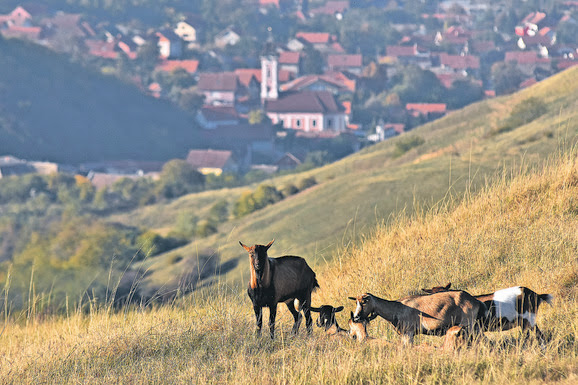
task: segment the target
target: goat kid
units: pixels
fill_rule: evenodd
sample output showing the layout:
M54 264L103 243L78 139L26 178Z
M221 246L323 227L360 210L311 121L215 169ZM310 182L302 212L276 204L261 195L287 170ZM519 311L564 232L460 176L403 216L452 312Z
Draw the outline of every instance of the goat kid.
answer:
M468 334L481 334L478 323L484 316L486 312L486 306L466 292L459 291L457 292L446 292L425 296L412 296L396 301L391 301L380 298L368 293L355 297L349 297L349 299L355 300L357 305L354 315L355 320L370 319L380 316L390 322L402 337L405 344L412 343L416 334L442 335L451 327L457 325L464 326Z
M523 331L533 330L539 339L544 340L544 336L537 326L536 321L537 314L540 304L544 302L551 304L553 296L549 294L538 294L527 287L517 286L499 290L493 293L473 296L477 299L484 303L488 309L488 313L482 325L486 331L505 331L520 326ZM452 283L450 283L444 287L440 286L422 290L428 293L448 292Z
M311 306L310 311L319 313L319 317L316 323L317 326L324 329L327 335L330 336L345 335L347 332L347 330L341 328L338 324L336 319L335 314L342 311L345 308L342 306L335 308L330 305L323 305L317 308Z
M278 302L284 302L294 318L294 324L292 330L293 335L297 333L301 323L301 309L306 319L306 325L308 333L312 333L312 321L310 312L311 294L319 286L314 272L303 258L296 256L284 256L276 258L269 258L267 252L274 240L265 245L246 246L239 240L240 245L250 254L250 279L247 293L252 302L256 319L257 335L261 335L262 323L262 307L269 307L269 322L270 336L274 339L277 307ZM298 309L295 308L295 300L299 301Z

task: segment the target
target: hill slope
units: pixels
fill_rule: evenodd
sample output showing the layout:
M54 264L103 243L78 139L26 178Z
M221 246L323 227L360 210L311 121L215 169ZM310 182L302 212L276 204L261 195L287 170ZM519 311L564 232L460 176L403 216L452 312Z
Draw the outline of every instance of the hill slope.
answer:
M149 260L144 265L151 273L147 282L155 289L160 284L171 286L180 279L178 272L187 267L186 259L197 259L200 254L213 254L233 267L244 254L237 242L264 244L275 237L276 241L270 255L295 254L305 256L313 265L333 260L336 250L352 241L363 237L377 225L389 221L391 215L403 211L414 213L417 207L428 208L448 196L460 198L466 190L472 194L500 171L539 166L550 156L571 147L578 139L578 68L575 67L537 84L516 94L481 102L452 113L444 118L418 128L397 138L375 145L333 164L307 173L276 178L270 182L279 188L288 183L296 183L302 178L312 176L319 182L315 187L245 217L222 224L219 233L208 238L194 240L190 245ZM109 219L133 225L145 224L163 231L172 227L179 212L190 212L200 216L216 201L224 199L232 203L248 188L238 188L187 196L169 204L146 208L127 215L115 216ZM243 263L226 276L231 281L239 282L246 277L246 267ZM179 264L169 263L176 255L184 257ZM540 109L540 115L525 119L535 109Z
M53 161L65 163L118 159L161 160L185 156L190 147L198 146L193 118L167 102L159 101L144 95L134 87L123 84L115 78L93 73L69 61L65 56L56 54L42 47L13 40L0 39L0 155L9 154L28 159Z
M221 285L194 293L185 300L147 310L134 309L116 313L107 308L91 310L88 316L79 311L70 317L44 319L42 314L36 316L33 302L28 310L26 321L9 320L0 336L0 377L8 383L128 382L234 384L274 383L285 384L340 384L363 383L403 384L476 383L516 384L561 382L574 383L578 375L576 360L578 333L578 261L578 167L576 151L569 151L542 171L518 175L511 181L503 180L449 210L443 208L417 219L397 218L388 226L381 226L363 242L341 250L336 261L317 273L321 289L313 294L312 304L344 305L347 309L336 316L340 325L346 328L349 311L355 307L346 297L369 289L380 297L393 298L426 285L445 283L449 280L475 294L515 285L526 285L541 293L554 293L554 304L541 306L537 322L548 337L548 343L541 345L517 331L485 334L489 340L457 352L440 352L441 338L420 336L416 340L417 348L403 347L390 324L379 318L371 322L369 333L383 341L362 344L348 338L330 339L316 326L312 337L289 337L292 317L284 306L279 306L277 340L251 338L254 322L251 305L244 291Z

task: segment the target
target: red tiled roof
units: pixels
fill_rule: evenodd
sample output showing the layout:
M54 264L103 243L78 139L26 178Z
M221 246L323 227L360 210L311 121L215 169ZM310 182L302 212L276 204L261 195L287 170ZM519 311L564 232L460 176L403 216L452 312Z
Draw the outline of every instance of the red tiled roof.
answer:
M395 57L414 56L417 54L417 50L415 46L387 46L386 49L386 55L388 56Z
M520 82L519 88L526 88L531 86L537 83L537 81L536 79L532 77L527 79L521 83Z
M333 15L337 13L342 13L349 8L349 1L345 1L329 0L323 6L309 10L311 14L320 14Z
M436 74L436 76L440 81L444 87L449 88L450 88L455 80L462 79L466 79L463 75L451 73L452 74Z
M496 95L496 94L495 90L485 90L484 92L485 96L489 98L497 96Z
M136 175L114 174L94 172L90 176L90 181L93 186L97 189L102 189L113 185L117 181L125 178L129 179L134 180L141 178L141 177Z
M456 55L451 55L444 53L440 53L440 59L441 65L452 68L458 70L469 69L476 69L480 68L480 61L479 57L475 56L468 55L464 56Z
M540 22L546 17L546 14L542 12L532 12L526 16L522 21L524 23L538 24Z
M206 150L190 150L185 161L195 168L216 168L220 169L224 168L227 163L232 155L232 151L220 150L214 150L210 149Z
M558 61L557 68L561 70L564 69L565 69L578 65L578 60L571 60L565 59L567 60L562 60Z
M330 46L333 51L339 53L345 53L345 49L343 48L339 42L335 42L330 45L332 46Z
M26 38L31 40L35 40L39 39L42 32L42 27L30 27L18 26L14 25L6 29L0 30L1 34L5 37L11 37Z
M411 111L415 111L423 114L432 113L443 113L447 111L447 105L444 103L407 103L406 106L406 110Z
M310 43L311 44L327 44L331 42L331 35L328 33L322 32L318 33L312 32L298 32L296 35L297 38L300 38Z
M355 91L355 81L352 81L344 77L339 77L338 72L328 73L330 74L318 75L308 75L300 77L296 79L289 83L284 84L280 87L282 91L298 91L302 90L312 84L318 82L323 82L328 83L338 88L341 88L345 90Z
M254 78L259 83L261 83L262 76L262 72L261 69L236 69L234 72L238 79L240 83L246 86L250 84L251 79Z
M295 74L292 72L288 70L279 70L278 73L278 81L282 83L287 82L293 79Z
M354 55L328 55L327 63L329 67L362 67L362 54L356 54Z
M327 91L304 91L302 92L287 93L276 100L270 100L266 101L265 108L266 112L281 113L287 113L291 112L302 113L335 113L344 111L344 107L338 103L333 95Z
M552 39L546 35L535 35L533 36L525 36L518 38L523 41L526 46L539 45L547 46L551 45L552 41Z
M183 69L192 74L198 70L199 62L198 60L165 60L155 68L162 71L171 72L179 68Z
M275 5L278 9L279 7L279 0L259 0L259 5L264 6L271 5Z
M234 72L223 72L221 73L201 73L199 77L198 86L199 90L214 91L236 91L238 87L238 82L237 77Z
M519 64L529 64L546 63L550 61L546 58L539 58L536 52L532 51L510 51L505 53L505 62L515 61Z
M298 64L300 59L300 53L298 52L281 52L278 59L278 63L281 64Z
M104 58L113 59L117 58L117 53L115 49L116 42L107 42L99 40L94 40L86 39L85 44L88 48L90 55Z

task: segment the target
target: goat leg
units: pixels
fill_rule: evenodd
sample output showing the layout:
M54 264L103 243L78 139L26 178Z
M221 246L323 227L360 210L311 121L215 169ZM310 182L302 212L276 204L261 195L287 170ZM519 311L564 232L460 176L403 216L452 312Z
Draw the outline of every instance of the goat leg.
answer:
M275 324L277 308L277 306L276 304L269 307L270 311L269 324L270 331L270 335L271 339L274 339L275 329Z
M256 335L258 338L261 334L262 326L262 308L259 306L254 305L253 307L256 319Z

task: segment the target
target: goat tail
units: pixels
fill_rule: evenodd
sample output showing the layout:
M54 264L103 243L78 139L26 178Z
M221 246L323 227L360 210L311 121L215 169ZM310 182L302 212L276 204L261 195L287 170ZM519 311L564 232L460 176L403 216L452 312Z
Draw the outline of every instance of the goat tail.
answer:
M551 305L553 300L553 296L550 294L539 294L538 297L538 306L541 302L545 302Z
M313 281L311 285L311 292L317 291L315 290L319 288L320 288L320 287L317 280L315 276L313 277Z

